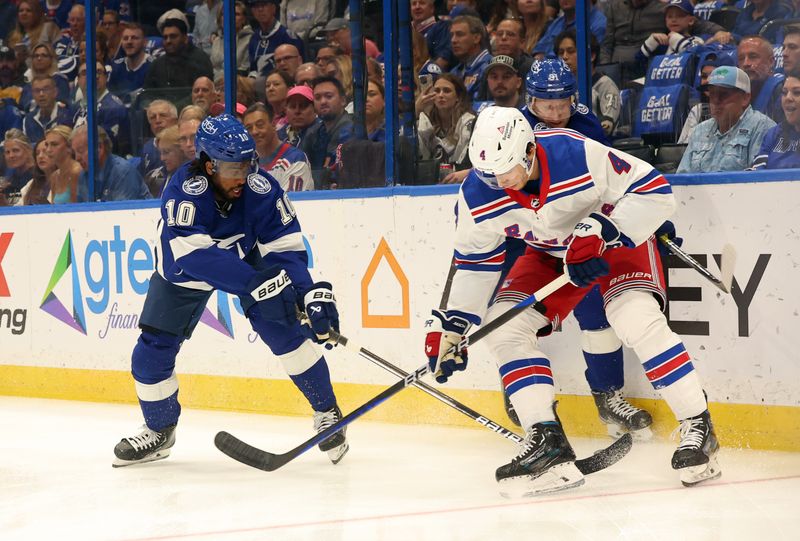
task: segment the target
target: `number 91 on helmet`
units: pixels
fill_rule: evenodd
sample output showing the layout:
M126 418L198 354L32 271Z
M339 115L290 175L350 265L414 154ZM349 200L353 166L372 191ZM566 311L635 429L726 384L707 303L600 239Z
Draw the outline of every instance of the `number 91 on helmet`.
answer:
M469 157L477 177L493 189L520 189L528 180L533 169L535 160L534 154L535 144L534 134L529 123L519 110L513 108L492 106L485 109L479 114L475 124L469 146Z

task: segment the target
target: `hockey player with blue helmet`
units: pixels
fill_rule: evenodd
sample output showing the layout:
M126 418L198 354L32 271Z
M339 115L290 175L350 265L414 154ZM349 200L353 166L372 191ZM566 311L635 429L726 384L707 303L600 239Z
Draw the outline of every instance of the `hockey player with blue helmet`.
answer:
M237 296L250 325L275 355L314 410L314 429L322 431L342 417L331 384L327 363L313 343L327 343L331 329L339 330L339 317L330 283L313 281L307 269L308 260L300 227L292 204L275 179L259 167L254 140L239 121L227 114L206 118L200 125L195 138L196 158L176 171L163 191L156 249L156 272L152 275L139 323L141 333L132 355L132 373L145 424L140 434L124 438L115 446L115 467L166 459L175 441L175 431L180 413L175 361L182 344L192 334L215 288ZM337 464L348 449L344 429L318 446ZM310 319L310 327L298 322L297 309L305 309Z
M542 60L534 61L525 79L526 90L528 97L527 107L522 110L523 114L530 123L534 131L551 128L565 128L572 129L603 144L610 145L597 117L584 105L578 102L577 81L568 66L560 58L550 57Z
M575 308L573 313L582 331L581 345L587 366L585 374L601 419L606 425L610 435L617 437L626 432L631 432L639 439L645 440L651 437L652 416L646 411L632 405L621 394L624 381L622 344L607 321L600 291L596 288L591 290ZM523 116L527 119L534 133L541 130L559 128L569 128L606 145L610 145L596 116L577 100L577 83L569 67L559 58L551 57L535 61L526 78L527 106L522 109ZM507 239L507 253L500 284L526 245L517 239ZM519 425L517 415L508 397L504 394L505 407L510 418Z

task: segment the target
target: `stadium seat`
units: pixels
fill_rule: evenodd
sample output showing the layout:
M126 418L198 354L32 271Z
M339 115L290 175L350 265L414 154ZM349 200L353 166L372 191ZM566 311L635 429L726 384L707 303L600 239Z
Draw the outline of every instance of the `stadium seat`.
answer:
M653 163L655 156L655 148L651 145L645 144L641 138L637 137L629 137L631 138L620 139L613 142L612 147L632 155L649 163Z
M654 167L663 173L670 174L675 172L687 147L687 144L664 144L657 149L654 164L653 162Z
M733 6L725 6L720 9L712 12L709 19L712 22L718 24L730 32L734 28L736 20L741 10Z
M800 18L793 18L789 19L778 19L770 21L763 25L759 31L759 35L768 35L774 31L777 27L781 28L788 25L796 25L800 24Z

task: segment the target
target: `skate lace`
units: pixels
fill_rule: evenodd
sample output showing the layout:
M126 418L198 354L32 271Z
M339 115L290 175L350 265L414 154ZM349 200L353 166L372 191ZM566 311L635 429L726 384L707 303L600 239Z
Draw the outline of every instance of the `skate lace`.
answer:
M538 440L540 437L540 431L538 427L533 427L526 435L520 446L517 456L513 459L517 461L523 458L538 444L535 440Z
M160 437L160 433L153 431L145 426L143 426L144 431L138 435L126 438L127 440L136 451L155 446L159 441Z
M698 449L702 446L704 436L703 423L702 419L691 418L682 421L678 428L672 434L673 440L676 433L679 433L681 440L677 450L688 449Z
M317 432L321 432L325 430L336 423L339 419L337 414L335 410L328 410L330 411L318 412L314 412L314 426Z
M607 403L610 409L616 414L628 419L632 418L637 413L641 410L627 402L619 392L615 392L608 400Z

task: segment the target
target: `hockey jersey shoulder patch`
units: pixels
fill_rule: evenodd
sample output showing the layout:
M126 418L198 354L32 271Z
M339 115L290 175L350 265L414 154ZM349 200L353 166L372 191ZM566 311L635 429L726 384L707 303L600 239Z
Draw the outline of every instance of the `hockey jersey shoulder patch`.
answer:
M263 195L269 193L271 189L271 185L269 180L264 176L258 173L253 173L248 176L247 182L250 189L254 192Z
M186 179L182 184L182 189L187 195L196 196L203 194L208 188L208 180L202 176L196 176Z

